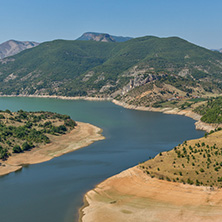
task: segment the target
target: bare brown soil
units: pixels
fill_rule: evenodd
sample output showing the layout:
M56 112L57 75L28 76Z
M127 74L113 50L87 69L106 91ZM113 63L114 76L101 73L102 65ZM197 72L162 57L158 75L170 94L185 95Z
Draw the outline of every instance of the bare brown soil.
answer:
M123 172L106 180L100 184L93 190L89 191L85 196L85 207L82 208L80 214L80 221L87 222L124 222L122 221L133 222L137 221L144 222L163 222L161 221L170 222L183 222L187 221L198 222L205 222L212 221L217 222L222 221L222 190L219 189L201 186L196 186L159 180L158 179L149 177L142 172L138 167L134 167Z
M16 171L21 169L23 165L31 164L35 164L47 161L51 159L62 155L66 153L71 152L78 149L89 145L95 141L101 140L105 138L101 134L101 129L97 127L87 123L82 123L78 122L76 127L70 132L64 135L60 136L49 136L52 143L45 145L41 145L29 151L22 153L17 154L13 154L9 157L7 161L0 161L0 176Z

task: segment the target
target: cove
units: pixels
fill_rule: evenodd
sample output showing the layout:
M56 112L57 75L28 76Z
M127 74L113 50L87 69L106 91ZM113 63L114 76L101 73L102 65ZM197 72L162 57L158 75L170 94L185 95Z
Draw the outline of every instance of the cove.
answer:
M0 178L0 213L2 222L47 222L51 221L56 222L72 222L78 220L78 209L83 205L83 195L89 190L105 179L154 156L161 151L169 150L178 144L186 140L202 137L205 132L195 130L194 120L183 116L169 115L160 113L129 110L115 105L110 102L100 102L63 100L43 98L6 98L2 97L0 100L0 110L8 109L15 111L22 109L28 111L51 111L69 115L75 120L84 122L88 122L103 129L103 134L106 138L105 140L96 142L89 146L46 162L34 165L30 165L17 172L1 177Z

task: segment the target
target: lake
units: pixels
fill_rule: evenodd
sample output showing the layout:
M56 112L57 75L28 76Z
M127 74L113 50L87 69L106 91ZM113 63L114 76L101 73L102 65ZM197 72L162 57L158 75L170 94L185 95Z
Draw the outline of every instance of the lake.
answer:
M89 146L67 154L44 163L34 165L30 165L17 172L1 177L0 178L0 208L1 222L72 222L78 220L78 209L83 205L83 197L86 192L107 178L148 159L162 151L169 150L186 140L202 137L205 132L195 130L194 121L188 117L151 112L138 111L125 109L109 102L105 102L77 101L41 98L0 98L0 110L8 109L15 111L22 109L28 111L51 111L70 115L74 120L91 123L103 129L103 134L106 138L105 140L96 142Z

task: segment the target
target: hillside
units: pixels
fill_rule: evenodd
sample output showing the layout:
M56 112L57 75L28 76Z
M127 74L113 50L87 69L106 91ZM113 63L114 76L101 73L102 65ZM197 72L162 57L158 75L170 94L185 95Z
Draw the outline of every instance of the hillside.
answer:
M12 57L1 60L0 71L0 84L1 94L12 95L45 95L78 96L105 97L111 97L131 104L147 106L159 105L166 101L173 100L184 99L195 97L210 96L221 93L222 88L221 84L222 76L222 54L197 46L177 37L164 38L160 38L152 36L148 36L121 42L111 42L81 41L77 40L73 41L58 40L50 42L43 43L36 47L18 54Z
M5 42L1 44L0 45L0 59L2 59L6 57L12 56L19 53L20 52L26 49L32 48L38 45L39 45L39 43L28 41L22 41L10 40Z
M213 51L217 51L221 53L222 53L222 48L218 49L213 49Z
M203 185L207 186L222 187L221 166L222 168L222 151L221 144L222 146L221 138L222 132L220 128L219 131L213 132L203 138L197 139L196 140L186 141L182 144L180 144L170 151L158 154L155 158L147 161L139 165L142 170L148 175L163 180L192 184L198 186Z

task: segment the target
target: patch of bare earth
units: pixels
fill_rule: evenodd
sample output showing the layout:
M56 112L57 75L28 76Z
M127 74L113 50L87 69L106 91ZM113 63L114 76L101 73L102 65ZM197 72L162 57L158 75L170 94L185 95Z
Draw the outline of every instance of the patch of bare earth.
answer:
M84 123L78 122L76 127L70 132L64 135L60 136L49 136L52 142L48 144L37 147L23 153L17 154L13 154L9 157L7 161L0 161L0 176L13 172L22 168L23 165L41 163L62 155L66 153L74 151L81 148L89 145L95 141L101 140L105 138L101 134L101 129L88 123Z
M160 180L145 175L142 170L137 167L133 167L121 173L106 180L100 184L93 190L89 191L85 196L85 206L80 211L80 221L87 222L123 222L121 221L133 222L137 221L144 222L154 221L158 222L162 221L169 222L187 221L198 222L203 222L213 221L217 222L222 221L222 190L219 189L201 186L196 186Z

